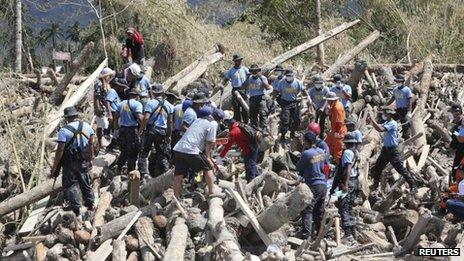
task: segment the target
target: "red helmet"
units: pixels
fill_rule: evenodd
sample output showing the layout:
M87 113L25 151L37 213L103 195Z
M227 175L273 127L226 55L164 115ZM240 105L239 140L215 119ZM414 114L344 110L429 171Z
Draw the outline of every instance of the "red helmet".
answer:
M308 124L307 130L310 131L314 132L316 135L320 135L321 131L321 129L319 124L314 122L312 122Z

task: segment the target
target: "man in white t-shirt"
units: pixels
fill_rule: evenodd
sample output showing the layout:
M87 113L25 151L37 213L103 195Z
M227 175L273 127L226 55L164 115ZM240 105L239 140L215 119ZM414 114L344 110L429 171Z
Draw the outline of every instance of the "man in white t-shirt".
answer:
M457 179L461 179L458 186L458 194L450 194L453 198L446 201L446 207L450 213L454 215L456 219L460 220L464 220L464 179L463 181L464 166L460 165L456 173Z
M179 141L174 147L174 155L175 175L173 188L176 197L180 198L183 180L187 175L189 171L197 172L202 171L210 194L215 194L214 184L215 178L213 172L213 168L214 164L211 157L211 153L214 147L216 139L217 125L212 117L213 112L213 108L209 106L204 106L198 112L199 118L195 120L187 130Z

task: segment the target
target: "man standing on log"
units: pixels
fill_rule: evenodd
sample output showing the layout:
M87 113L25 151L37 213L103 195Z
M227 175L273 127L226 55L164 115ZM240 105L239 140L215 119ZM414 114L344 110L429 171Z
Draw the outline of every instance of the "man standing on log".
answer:
M126 37L125 44L123 48L123 57L126 61L131 62L137 63L140 67L145 67L145 61L144 44L144 40L142 34L136 29L131 27L126 30Z
M451 114L450 120L451 119L454 125L451 130L452 136L452 140L449 147L455 151L455 155L453 163L452 172L450 176L450 180L449 184L454 183L452 182L457 182L456 175L456 169L460 164L464 157L464 141L464 135L461 135L463 138L459 138L460 129L464 129L462 126L463 124L464 118L461 105L457 103L453 103L448 110Z
M314 87L310 89L309 94L310 97L315 110L316 110L316 116L315 120L319 125L321 129L319 136L322 140L324 137L324 133L325 121L327 116L324 109L326 104L326 102L324 99L328 92L329 92L329 88L325 86L322 77L318 76L317 75L314 79Z
M147 103L144 108L144 117L141 124L140 130L143 131L140 155L138 163L138 167L142 178L149 173L148 168L148 156L154 144L155 149L154 156L156 160L154 166L155 171L156 170L160 172L157 174L163 174L168 171L171 151L170 146L172 134L174 106L170 102L165 99L165 95L163 87L160 83L153 86L152 93L154 98Z
M344 238L351 243L356 237L356 216L353 212L353 205L357 196L358 180L358 174L355 166L357 161L357 147L358 141L353 133L347 133L344 138L345 148L339 165L338 165L330 193L333 194L338 187L343 193L338 198L338 206L340 217L341 215L342 227L345 232Z
M372 190L377 189L380 181L380 174L389 162L394 168L406 181L409 185L412 194L418 193L417 192L416 182L409 172L404 166L404 164L400 157L400 154L398 150L398 123L392 118L395 113L394 109L385 108L382 114L382 118L385 122L382 124L377 123L369 114L367 119L378 132L385 132L383 140L383 146L379 156L372 170L372 174L374 181Z
M410 137L409 128L410 128L409 121L411 118L412 107L415 101L415 97L409 87L404 85L405 79L404 75L400 74L395 77L396 86L393 90L393 95L391 99L388 103L390 108L394 100L396 108L395 120L399 120L402 125L402 137L405 141Z
M91 180L89 173L92 167L91 162L93 158L93 149L94 132L91 126L87 123L79 120L77 109L73 106L64 109L64 115L67 125L60 129L58 133L58 146L55 155L53 166L51 170L51 177L57 177L62 166L63 169L62 182L64 189L64 195L69 204L69 208L78 216L80 215L80 198L77 186L79 185L85 205L89 209L94 209L94 197Z
M351 86L346 84L346 79L342 78L343 77L339 74L338 74L333 77L333 81L335 85L330 90L330 91L335 93L339 98L344 108L346 113L348 114L350 113L350 109L352 90Z
M140 141L138 129L143 118L143 106L139 101L139 93L137 89L133 89L128 92L129 99L122 102L119 104L115 120L118 123L114 129L119 129L120 154L117 163L118 173L121 173L122 169L127 161L127 170L129 172L135 169L140 147Z
M260 174L257 165L258 156L259 152L259 144L253 141L249 136L244 133L240 127L240 123L233 119L233 115L229 115L224 119L224 123L228 125L230 132L229 131L228 143L224 147L219 156L223 159L227 153L234 144L237 144L241 150L245 165L246 179L248 183Z
M329 115L331 123L331 129L326 139L328 145L332 156L335 163L338 164L342 155L343 149L343 140L347 130L345 123L346 116L344 108L337 95L333 92L328 92L325 98L329 112Z
M249 106L250 122L252 126L261 128L263 130L267 129L268 125L268 117L269 113L266 102L265 97L265 90L270 90L271 88L266 77L261 74L261 68L257 64L253 64L249 70L251 75L247 77L246 81L243 83L242 88L248 90L249 96Z
M304 181L310 188L313 194L313 200L303 213L302 218L304 222L303 236L310 240L313 233L313 221L314 223L314 231L316 235L320 228L322 218L324 214L325 199L327 192L327 186L325 176L323 172L324 164L326 156L323 150L315 146L317 135L310 131L305 133L304 138L306 150L301 155L301 157L296 166L300 176L304 179Z
M182 183L184 178L190 171L197 172L202 171L210 194L216 193L214 186L215 178L213 172L213 168L214 164L211 157L211 153L214 147L216 140L217 124L213 124L213 120L212 116L213 112L213 108L209 106L203 106L198 113L199 117L187 130L174 148L174 163L175 165L174 176L175 174L173 187L175 196L179 198L181 197Z
M280 96L280 103L281 109L279 130L281 134L281 140L285 142L285 135L290 128L290 137L293 138L295 137L295 133L298 128L300 124L301 119L300 112L300 106L298 96L302 92L304 96L308 96L301 81L297 79L295 79L293 70L289 69L285 71L285 79L281 80L274 90L274 95L279 94Z
M234 66L227 71L223 84L223 85L227 85L230 80L232 87L232 102L234 114L234 118L238 121L248 123L248 112L241 105L234 91L238 91L244 100L248 103L248 96L246 90L242 88L242 85L245 81L249 72L248 68L242 65L243 58L238 54L234 54L233 57Z

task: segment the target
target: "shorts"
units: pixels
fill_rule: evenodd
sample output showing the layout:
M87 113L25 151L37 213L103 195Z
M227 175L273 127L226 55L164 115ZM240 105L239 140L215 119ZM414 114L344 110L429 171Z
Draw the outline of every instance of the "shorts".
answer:
M212 167L206 158L204 154L188 154L180 152L174 151L174 155L175 175L180 175L187 176L188 172L191 171L195 172L212 170Z
M109 126L109 122L107 117L105 116L96 116L95 120L97 127L97 129L107 129Z

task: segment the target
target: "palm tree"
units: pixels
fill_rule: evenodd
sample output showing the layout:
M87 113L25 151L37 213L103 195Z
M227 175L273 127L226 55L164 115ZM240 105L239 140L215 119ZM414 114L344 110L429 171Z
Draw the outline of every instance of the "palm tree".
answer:
M53 49L56 49L57 45L57 42L58 38L63 38L64 36L61 29L57 23L51 23L51 26L48 28L44 29L40 31L40 34L43 35L45 41L49 41L51 38L52 42Z
M66 34L67 35L65 39L73 42L78 43L80 39L79 34L80 36L81 29L80 25L78 21L77 21L72 25L67 27Z

